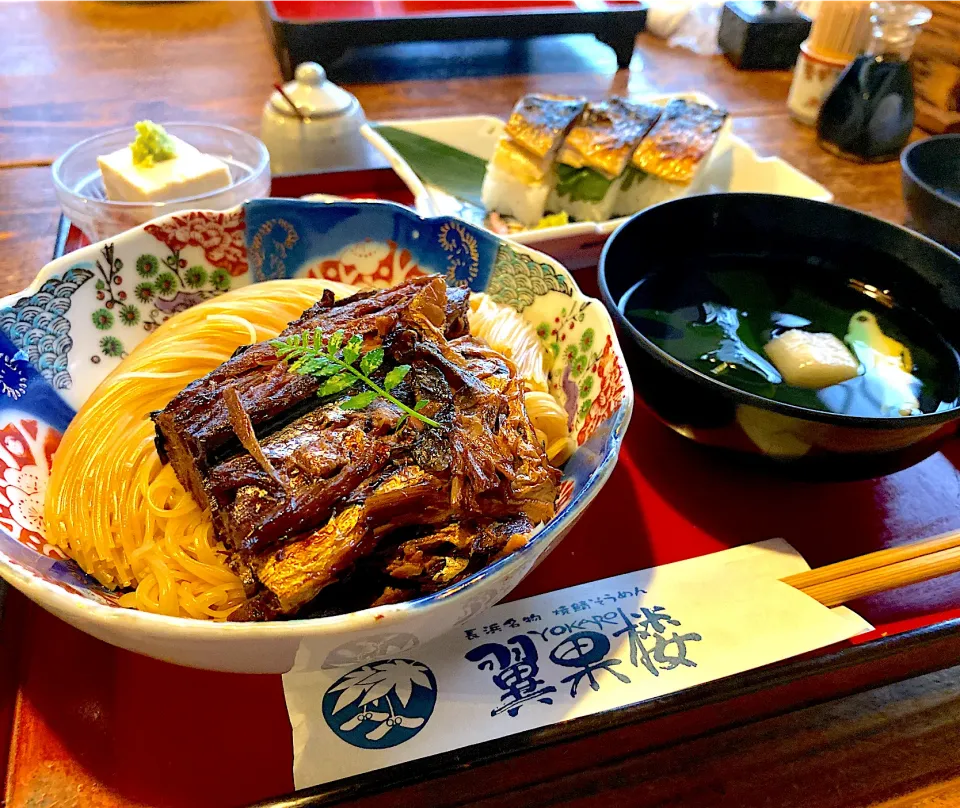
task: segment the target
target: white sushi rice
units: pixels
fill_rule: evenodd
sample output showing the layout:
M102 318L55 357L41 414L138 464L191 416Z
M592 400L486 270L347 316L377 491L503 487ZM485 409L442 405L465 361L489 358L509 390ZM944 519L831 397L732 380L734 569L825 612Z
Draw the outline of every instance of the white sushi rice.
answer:
M482 183L481 196L486 211L495 211L502 215L512 216L528 227L535 227L544 216L547 199L554 181L550 174L540 183L528 183L494 165L489 163Z
M612 211L615 217L631 215L650 206L686 195L690 192L690 186L671 182L642 172L637 171L637 175L627 190L622 189L623 179L615 183L616 189L616 196Z

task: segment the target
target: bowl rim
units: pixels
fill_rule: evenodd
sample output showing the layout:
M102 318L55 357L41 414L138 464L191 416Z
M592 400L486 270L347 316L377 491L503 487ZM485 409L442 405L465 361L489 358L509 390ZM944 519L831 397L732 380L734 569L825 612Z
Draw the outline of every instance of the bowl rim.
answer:
M131 209L155 208L160 216L166 206L190 203L200 203L228 191L234 192L250 184L262 176L265 170L269 171L270 155L263 141L247 132L227 125L184 121L173 121L159 124L164 127L184 127L196 130L204 129L228 132L248 141L258 151L258 159L256 165L248 176L227 186L200 194L181 197L175 199L151 202L145 201L127 201L103 199L97 199L81 194L70 188L63 182L60 176L64 164L80 148L101 139L126 132L131 127L121 127L101 132L74 144L53 162L51 170L55 190L72 198L118 210ZM198 205L197 210L203 210L202 205ZM121 233L111 238L118 238Z
M901 153L900 158L901 172L925 191L950 207L960 211L960 202L946 195L923 179L918 174L909 162L911 155L920 147L931 142L949 140L960 141L960 133L945 133L924 138L908 145Z
M960 404L944 411L913 416L872 417L848 415L818 410L774 400L743 390L706 374L677 359L656 345L637 329L620 309L619 302L612 297L607 279L607 255L618 236L636 219L662 206L689 204L696 199L739 197L767 200L773 205L785 199L796 205L810 205L825 209L839 209L876 224L897 230L940 251L960 268L960 257L928 237L907 228L846 206L777 194L731 192L685 197L661 202L635 214L615 230L603 247L598 265L598 283L604 303L622 329L628 333L635 344L658 361L688 379L707 384L739 404L750 405L786 416L840 427L879 430L891 430L909 427L931 427L941 425L960 418Z
M348 200L330 203L271 197L268 201L289 201L318 206L358 205L378 207L420 220L456 220L498 242L563 270L582 299L597 303L597 314L608 324L614 355L622 371L623 399L617 411L609 417L610 448L563 511L546 524L523 546L447 588L412 600L323 617L259 622L229 622L156 614L142 610L105 604L78 594L46 580L0 550L0 573L11 585L45 608L68 614L83 613L84 622L94 626L141 630L156 635L174 631L179 637L195 639L229 636L246 639L306 637L365 630L374 626L388 627L393 620L472 590L486 579L520 563L525 556L542 552L541 546L562 530L571 528L607 482L617 463L624 436L634 410L634 393L630 374L611 315L602 301L585 293L568 269L552 257L449 215L426 217L403 205L387 200ZM225 211L191 209L163 214L154 219L82 248L92 250L100 249L105 243L136 237L152 224L194 212L219 214ZM10 299L32 289L69 262L71 253L46 264L25 289L0 299L0 307L7 305ZM243 209L246 202L230 207L226 212Z

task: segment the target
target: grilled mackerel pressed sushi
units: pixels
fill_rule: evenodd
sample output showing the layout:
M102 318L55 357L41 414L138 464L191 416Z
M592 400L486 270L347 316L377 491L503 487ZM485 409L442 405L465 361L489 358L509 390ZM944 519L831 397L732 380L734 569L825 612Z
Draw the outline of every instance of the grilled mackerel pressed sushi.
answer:
M618 178L623 175L638 144L660 117L661 108L651 104L633 103L618 97L613 97L608 100L588 106L581 120L571 130L559 152L555 168L556 182L547 202L547 208L552 211L562 211L581 221L604 221L610 218L619 190Z
M544 94L531 94L523 97L517 102L505 127L505 133L518 145L539 158L553 159L571 128L580 118L586 105L586 99Z
M614 215L630 215L652 204L683 195L689 188L707 163L722 134L728 115L726 111L683 99L674 99L666 105L659 119L634 152L631 163L620 184L620 192L614 207Z
M555 157L566 135L583 112L586 103L584 99L547 95L526 95L518 101L488 164L481 190L481 198L487 211L512 216L528 227L534 227L543 217L547 199L552 186L552 168Z

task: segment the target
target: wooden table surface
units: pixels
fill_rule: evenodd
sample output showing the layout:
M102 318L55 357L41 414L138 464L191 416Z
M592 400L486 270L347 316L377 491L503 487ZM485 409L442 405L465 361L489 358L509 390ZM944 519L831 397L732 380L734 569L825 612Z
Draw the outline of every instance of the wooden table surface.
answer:
M0 295L22 288L51 257L58 213L47 164L75 142L104 129L128 125L139 119L218 121L257 133L262 104L279 74L256 3L115 4L89 3L0 3ZM900 806L960 804L960 667L690 742L625 762L587 792L566 789L529 795L535 804L594 805L612 799L635 806L687 805L706 806L814 805L824 808L866 805ZM904 219L898 164L864 167L840 161L817 148L811 130L792 121L785 109L789 73L740 73L720 58L695 57L642 34L630 70L617 72L613 53L589 38L573 37L521 46L489 42L475 47L406 45L378 51L365 59L348 56L338 72L372 119L475 113L505 115L520 94L534 90L583 94L596 98L611 93L702 90L730 109L735 131L763 155L778 155L829 188L838 202L900 223ZM10 808L60 804L51 794L19 789L6 795ZM68 802L81 808L99 804L96 792L76 792Z

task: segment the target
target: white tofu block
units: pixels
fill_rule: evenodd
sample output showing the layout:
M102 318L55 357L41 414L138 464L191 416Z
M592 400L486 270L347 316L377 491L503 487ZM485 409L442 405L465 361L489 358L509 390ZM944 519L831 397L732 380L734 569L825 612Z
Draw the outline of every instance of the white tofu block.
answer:
M800 388L820 389L844 382L859 375L859 363L840 339L830 333L812 333L794 329L787 331L768 342L764 350L787 384Z
M146 202L158 202L196 196L230 186L231 180L228 166L218 158L201 152L194 147L175 137L171 137L175 144L176 156L147 167L134 165L131 148L125 147L98 159L107 198L113 201Z

